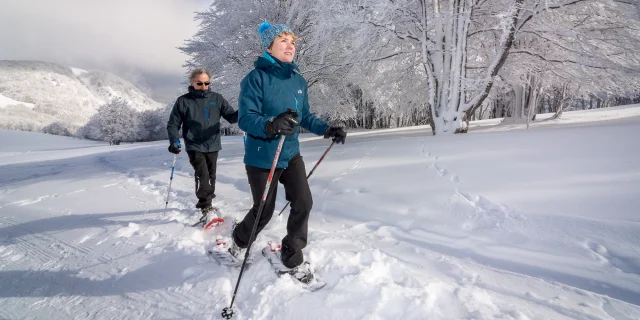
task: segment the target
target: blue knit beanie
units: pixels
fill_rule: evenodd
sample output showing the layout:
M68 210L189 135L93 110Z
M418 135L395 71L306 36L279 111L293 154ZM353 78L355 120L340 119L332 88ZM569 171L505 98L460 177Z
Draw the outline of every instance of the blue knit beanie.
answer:
M284 32L288 32L294 34L289 27L283 24L272 25L267 22L262 22L258 28L258 32L260 37L261 45L262 50L265 52L275 38L280 34Z

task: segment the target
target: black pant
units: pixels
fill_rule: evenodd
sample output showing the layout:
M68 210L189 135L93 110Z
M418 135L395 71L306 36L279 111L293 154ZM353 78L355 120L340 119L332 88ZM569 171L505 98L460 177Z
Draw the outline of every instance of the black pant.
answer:
M195 207L200 208L205 208L211 206L212 200L215 196L216 168L217 164L218 152L213 152L205 153L197 151L187 151L191 165L192 165L195 171L195 194L199 200Z
M302 157L298 154L290 160L286 169L276 169L257 228L255 238L270 220L274 212L278 181L284 185L287 200L291 202L291 207L287 225L287 234L282 240L281 256L283 264L290 268L300 265L303 261L302 249L307 245L308 221L313 202L311 193L306 176L305 166ZM258 211L270 170L250 166L246 166L247 175L253 199L253 206L242 221L236 226L233 236L237 245L244 248L248 246L252 229L257 217Z

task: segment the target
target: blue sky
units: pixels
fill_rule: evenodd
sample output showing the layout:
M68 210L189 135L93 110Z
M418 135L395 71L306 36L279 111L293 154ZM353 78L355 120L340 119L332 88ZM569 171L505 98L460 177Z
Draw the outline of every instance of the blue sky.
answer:
M177 49L197 31L197 24L193 19L195 11L204 11L212 1L194 0L109 0L105 1L55 0L3 0L0 9L0 60L38 60L58 63L72 67L102 70L113 73L135 83L159 102L167 102L174 97L181 88L185 72L182 65L188 57Z

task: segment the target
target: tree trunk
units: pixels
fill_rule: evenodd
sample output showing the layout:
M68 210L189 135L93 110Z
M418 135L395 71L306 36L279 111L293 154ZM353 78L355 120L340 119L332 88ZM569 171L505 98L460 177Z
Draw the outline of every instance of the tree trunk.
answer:
M422 58L423 66L427 75L429 104L431 108L431 116L435 133L440 134L455 133L461 126L465 112L471 108L473 113L482 103L489 93L493 84L493 79L504 63L508 54L515 32L515 24L520 9L519 5L515 6L512 13L511 26L505 30L505 36L500 48L487 72L486 83L480 91L468 104L465 100L466 84L461 80L466 78L467 48L467 40L473 5L473 0L451 0L448 7L441 12L440 0L432 0L435 14L435 35L432 39L435 44L434 50L426 48L430 40L426 33L428 12L426 0L422 0ZM523 0L516 0L517 4L521 4Z
M561 93L560 103L558 108L554 115L549 120L553 120L561 118L565 104L566 104L566 99L567 89L570 81L566 81L563 85Z
M530 122L534 119L540 101L541 93L540 84L537 76L533 75L530 77L529 94L528 105L527 126L528 130Z
M494 115L494 118L500 118L504 117L504 103L502 99L501 100L502 96L501 94L497 99L496 102L496 107Z
M515 85L514 88L515 99L514 102L514 113L512 114L512 118L518 119L522 119L524 118L524 114L526 99L526 90L525 86L521 85Z
M509 13L509 27L505 29L500 46L486 73L484 82L476 94L467 104L465 96L469 90L462 79L466 79L467 45L468 32L473 8L473 0L450 0L446 9L442 8L439 0L433 0L435 31L434 37L427 37L427 18L429 14L427 7L427 0L422 0L421 24L423 25L421 37L422 51L422 63L427 75L429 104L431 108L431 116L433 124L433 131L437 134L449 134L454 133L462 127L462 122L466 112L471 109L472 114L481 105L488 95L493 84L494 78L505 62L512 44L515 33L515 27L523 0L515 0L515 5ZM435 45L433 49L426 47L432 40Z

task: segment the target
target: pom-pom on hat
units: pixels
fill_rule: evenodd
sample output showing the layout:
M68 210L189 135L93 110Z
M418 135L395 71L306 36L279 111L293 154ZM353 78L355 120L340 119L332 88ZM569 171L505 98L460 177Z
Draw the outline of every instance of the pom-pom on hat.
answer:
M258 28L258 32L260 37L261 45L262 50L265 52L275 38L280 34L284 32L288 32L294 34L289 27L283 24L272 25L267 22L262 22Z

